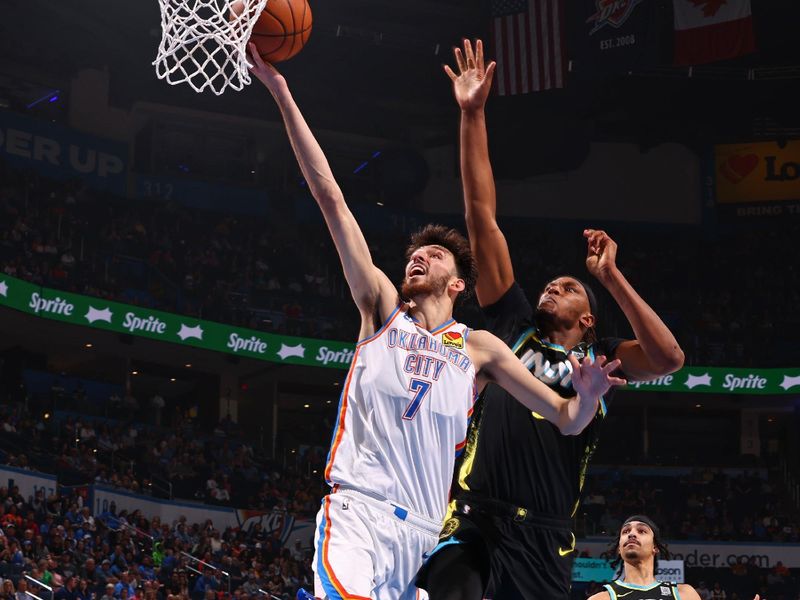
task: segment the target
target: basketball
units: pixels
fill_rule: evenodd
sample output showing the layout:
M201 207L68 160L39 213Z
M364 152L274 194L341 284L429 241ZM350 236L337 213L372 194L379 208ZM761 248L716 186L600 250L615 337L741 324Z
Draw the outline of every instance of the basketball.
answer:
M250 41L255 44L262 59L267 62L276 63L284 61L296 55L305 45L310 35L312 27L312 16L308 0L268 0L266 7L258 18L253 29ZM242 11L241 2L237 1L231 5L231 10L238 14Z

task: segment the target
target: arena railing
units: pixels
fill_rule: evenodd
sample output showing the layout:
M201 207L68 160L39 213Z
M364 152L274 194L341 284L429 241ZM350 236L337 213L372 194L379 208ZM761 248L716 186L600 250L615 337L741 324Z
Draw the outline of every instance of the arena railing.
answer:
M220 574L227 580L227 589L228 597L231 597L231 587L232 585L230 573L210 563L208 563L199 558L184 551L181 551L181 555L194 562ZM199 575L203 574L201 571L187 564L187 569Z
M32 584L38 587L38 588L42 588L48 591L50 596L51 600L54 598L54 589L46 584L26 574L25 573L24 578ZM44 599L26 590L26 594L38 600L44 600Z

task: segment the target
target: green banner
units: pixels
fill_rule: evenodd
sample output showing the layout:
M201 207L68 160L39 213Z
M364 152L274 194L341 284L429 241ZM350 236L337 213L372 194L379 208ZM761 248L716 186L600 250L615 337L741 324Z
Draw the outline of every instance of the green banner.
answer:
M636 382L628 385L626 389L648 391L663 391L705 393L759 395L800 394L800 368L782 368L763 369L715 367L686 367L677 372L645 383Z
M101 329L269 361L334 368L348 368L354 353L354 344L350 343L277 335L240 327L201 320L165 312L42 287L8 276L0 276L0 306L5 306L44 318Z
M0 276L0 306L5 306L41 317L79 325L123 333L268 361L346 369L352 360L355 348L354 343L285 336L203 320L46 288L8 276ZM800 368L772 369L753 369L714 367L689 367L647 383L633 383L625 389L636 391L661 391L703 393L728 393L752 395L800 394Z

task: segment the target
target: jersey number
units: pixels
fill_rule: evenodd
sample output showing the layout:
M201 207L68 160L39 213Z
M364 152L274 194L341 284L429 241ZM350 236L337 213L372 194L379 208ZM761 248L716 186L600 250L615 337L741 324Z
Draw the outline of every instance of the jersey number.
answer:
M432 384L428 381L417 379L410 379L409 390L413 393L413 397L406 409L402 418L405 420L412 420L418 412L423 401L429 392Z

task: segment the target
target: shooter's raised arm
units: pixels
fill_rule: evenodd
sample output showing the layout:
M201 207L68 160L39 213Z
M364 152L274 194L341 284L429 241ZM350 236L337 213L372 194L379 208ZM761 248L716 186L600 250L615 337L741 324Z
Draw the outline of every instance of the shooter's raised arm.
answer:
M292 96L285 79L273 66L263 61L251 43L249 57L254 66L251 71L271 93L281 112L290 142L304 177L314 197L322 212L340 257L346 279L362 317L362 329L359 337L363 338L373 334L376 318L378 322L383 321L397 305L398 295L395 287L382 271L373 264L369 249L362 232L352 213L347 206L341 190L333 175L327 160Z

